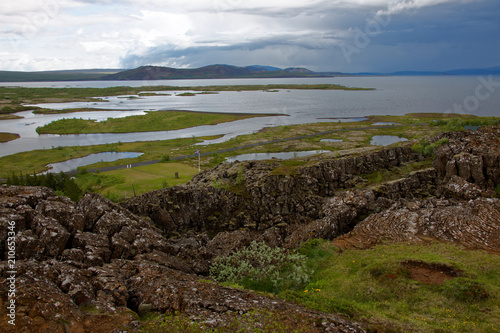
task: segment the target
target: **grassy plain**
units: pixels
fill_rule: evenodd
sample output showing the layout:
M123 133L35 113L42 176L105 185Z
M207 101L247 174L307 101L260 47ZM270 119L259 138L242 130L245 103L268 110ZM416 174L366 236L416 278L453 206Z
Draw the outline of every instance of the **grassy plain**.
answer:
M136 167L129 169L123 169L102 173L86 173L78 175L77 182L80 188L93 191L104 195L114 201L121 201L134 195L138 195L188 182L192 177L198 173L198 169L181 163L170 162L166 163L160 163L146 166ZM176 173L178 173L178 178L174 178Z
M0 158L0 162L3 166L0 170L0 178L5 178L9 176L13 173L18 174L20 173L25 174L40 173L48 170L47 164L60 162L93 154L103 152L144 152L144 155L134 159L121 159L115 162L95 163L92 167L100 168L112 165L123 165L143 161L160 159L170 153L170 156L176 152L180 152L192 154L194 151L192 145L201 142L206 139L214 139L215 137L194 138L179 139L151 142L118 143L101 145L89 146L53 147L52 149L38 150L14 154L6 156Z
M173 130L205 125L210 125L257 117L268 116L270 115L215 113L181 111L156 111L152 112L148 112L144 115L131 116L122 118L109 118L105 121L98 122L94 120L76 119L63 119L52 122L42 127L37 128L38 134L71 134L94 133L124 133L139 132L162 131Z
M310 308L333 313L342 313L352 319L371 323L372 328L384 332L414 331L423 332L500 332L500 285L497 280L500 273L500 256L482 251L472 251L450 244L441 243L417 244L411 245L404 243L388 245L381 245L365 250L339 250L326 241L313 240L303 246L300 252L308 257L308 266L314 270L312 281L302 290L289 290L282 292L279 296L285 299L296 302ZM485 298L477 298L455 283L446 282L442 285L428 284L412 280L407 270L400 263L406 260L416 260L447 265L462 271L461 284L473 283L482 287L489 295Z

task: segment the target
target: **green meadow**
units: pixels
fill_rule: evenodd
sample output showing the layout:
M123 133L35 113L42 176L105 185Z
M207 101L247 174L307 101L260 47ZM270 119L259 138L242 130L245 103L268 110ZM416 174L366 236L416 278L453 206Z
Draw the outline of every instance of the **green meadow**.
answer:
M307 262L312 272L311 282L299 289L282 291L278 296L310 308L331 313L340 313L352 319L370 323L371 329L384 332L500 332L500 285L498 281L500 274L500 256L482 251L471 251L455 245L435 242L427 244L405 244L379 245L367 250L340 250L326 241L314 240L305 244L299 252L307 257ZM422 283L410 278L409 272L401 263L407 260L413 260L446 265L462 271L462 276L439 285Z
M168 162L170 163L160 163L127 169L123 169L101 173L80 173L76 180L79 187L85 190L90 190L102 194L110 199L114 201L122 201L135 195L140 195L152 191L170 187L187 182L198 173L198 169L181 163ZM176 172L178 177L176 179Z
M205 125L211 125L262 116L270 116L268 115L234 114L222 113L192 112L186 111L156 111L152 112L148 112L144 115L131 116L122 118L109 118L104 121L98 122L94 120L76 119L63 119L52 122L42 127L37 128L38 134L75 134L98 133L124 133L174 130Z

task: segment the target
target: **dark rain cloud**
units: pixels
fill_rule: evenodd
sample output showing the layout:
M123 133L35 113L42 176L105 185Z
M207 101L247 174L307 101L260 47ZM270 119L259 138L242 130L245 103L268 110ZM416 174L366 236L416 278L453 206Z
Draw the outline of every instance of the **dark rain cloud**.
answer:
M367 24L375 15L375 10L329 9L322 12L310 11L295 19L294 24L298 27L309 27L310 33L303 35L286 34L226 45L205 45L201 44L184 48L170 44L158 45L140 53L131 52L122 58L121 64L126 69L148 64L166 65L174 63L192 67L218 63L226 63L236 65L254 64L287 66L306 65L316 70L347 71L437 70L465 67L486 67L498 65L498 57L500 49L500 40L497 35L500 30L500 3L495 0L467 3L450 3L406 11L391 15L389 24L381 28L380 33L369 36L362 45L356 43L357 35L366 31ZM340 47L342 43L356 48L360 52L354 53L348 60ZM291 11L282 15L291 15L296 12Z

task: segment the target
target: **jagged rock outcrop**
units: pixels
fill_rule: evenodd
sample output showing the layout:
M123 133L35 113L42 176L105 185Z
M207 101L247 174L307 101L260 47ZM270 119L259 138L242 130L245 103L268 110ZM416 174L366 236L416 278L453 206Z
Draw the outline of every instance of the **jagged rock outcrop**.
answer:
M440 137L447 137L449 142L435 149L435 157L433 165L438 174L438 179L445 183L453 176L458 176L483 188L493 189L500 181L500 126L494 126L480 128L478 132L456 132L441 134Z
M477 132L461 132L440 134L435 140L445 137L449 141L435 149L434 169L423 172L430 173L427 184L436 190L431 192L435 197L424 200L398 200L386 211L371 215L356 226L353 231L334 240L339 247L367 248L382 242L400 242L405 241L418 242L436 239L462 245L468 248L486 250L491 252L500 253L500 203L493 189L500 183L500 126L484 127ZM387 197L395 198L400 195L389 194L408 191L413 187L426 182L411 180L411 176L398 182L409 183L410 186L395 186L391 183L381 185L385 190L379 193L388 193Z
M326 198L333 196L340 190L350 188L358 181L358 175L376 170L399 166L410 161L421 160L421 156L412 153L409 147L394 147L362 155L338 159L330 158L297 169L296 173L290 174L288 170L282 170L280 163L263 161L237 162L228 165L222 164L211 170L203 172L197 176L186 186L179 186L164 190L156 191L134 198L123 204L124 207L138 215L147 216L161 229L172 235L190 230L216 232L236 230L242 228L247 228L251 230L264 231L269 228L282 228L297 224L307 224L319 218Z
M500 254L500 199L486 198L479 198L468 201L461 201L432 198L424 201L399 202L389 209L381 213L373 214L355 227L353 231L334 240L334 244L342 248L367 248L383 242L387 243L396 242L423 242L431 240L439 240L462 245L467 248L486 250Z
M49 331L90 332L136 332L140 326L136 312L155 311L162 313L181 312L205 322L208 328L222 325L234 316L256 310L284 313L300 317L299 321L310 323L320 322L325 324L314 328L315 331L350 332L364 332L361 326L328 314L308 310L280 300L257 295L249 291L226 288L205 277L201 278L193 273L208 270L208 258L228 253L228 236L223 233L211 240L207 236L199 235L171 240L164 237L164 233L148 220L137 216L97 194L87 193L77 205L66 198L57 197L52 190L38 187L13 187L1 186L0 191L0 223L4 232L11 221L15 221L16 243L16 326L2 324L2 332L45 332ZM5 236L3 239L0 267L0 285L6 285L11 270L5 250ZM241 231L241 238L230 237L234 247L248 245L254 236ZM8 294L4 290L0 294L0 315L6 319Z
M197 176L187 185L149 193L126 202L123 206L136 214L149 217L154 224L173 237L190 231L211 233L230 232L243 228L261 234L267 232L269 242L280 246L295 247L309 239L318 237L332 239L350 230L369 214L386 209L401 199L420 199L432 196L475 198L473 191L454 193L450 185L461 181L457 177L474 186L486 197L495 195L492 191L500 179L500 169L499 126L482 129L478 132L462 132L442 134L432 139L433 142L445 137L449 141L436 149L433 167L415 171L403 178L375 185L367 192L356 192L354 201L346 204L344 197L354 195L348 190L364 184L359 175L399 167L409 163L421 161L423 156L411 152L410 145L389 148L356 156L340 158L325 158L291 170L275 161L253 161L220 165ZM368 192L371 198L368 206L360 203Z

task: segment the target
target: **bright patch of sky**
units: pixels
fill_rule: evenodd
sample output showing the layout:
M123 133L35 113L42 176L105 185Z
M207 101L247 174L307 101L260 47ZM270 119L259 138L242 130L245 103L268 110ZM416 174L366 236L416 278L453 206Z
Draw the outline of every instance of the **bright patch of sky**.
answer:
M389 72L403 70L442 70L499 66L500 42L500 2L496 0L290 0L212 0L3 0L0 5L0 70L22 70L26 71L91 68L133 68L143 65L154 65L178 67L197 67L221 63L239 66L258 64L280 67L306 67L315 71L370 72Z

